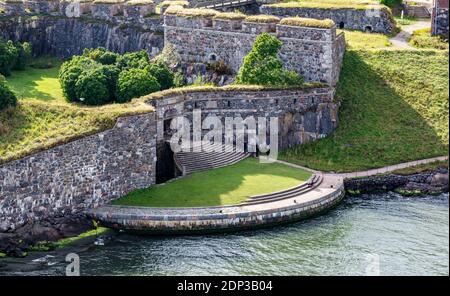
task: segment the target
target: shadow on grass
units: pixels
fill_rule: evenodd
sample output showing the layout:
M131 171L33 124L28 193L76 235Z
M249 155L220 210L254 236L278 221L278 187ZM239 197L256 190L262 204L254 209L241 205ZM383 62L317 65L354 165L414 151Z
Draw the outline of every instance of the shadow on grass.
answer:
M58 79L58 76L60 61L53 59L49 68L33 68L29 66L24 70L20 71L13 71L12 75L7 78L7 83L16 94L19 99L30 99L30 98L43 101L48 101L59 100L62 95L57 92L60 92L60 87ZM50 63L51 59L38 59L36 62L40 64L44 62Z
M160 207L194 207L213 206L234 204L239 203L253 195L273 192L293 187L307 180L311 175L310 173L284 165L276 163L272 164L262 164L256 159L247 159L234 165L204 172L197 173L163 184L151 187L147 189L137 190L112 203L115 204Z
M341 172L368 169L424 158L448 154L448 131L445 141L445 130L448 126L448 79L447 75L447 90L443 90L445 86L445 68L449 65L441 65L433 59L438 58L434 52L406 52L385 51L376 52L348 51L345 56L341 77L337 90L337 97L342 103L339 114L340 126L327 138L283 151L280 158L316 169Z

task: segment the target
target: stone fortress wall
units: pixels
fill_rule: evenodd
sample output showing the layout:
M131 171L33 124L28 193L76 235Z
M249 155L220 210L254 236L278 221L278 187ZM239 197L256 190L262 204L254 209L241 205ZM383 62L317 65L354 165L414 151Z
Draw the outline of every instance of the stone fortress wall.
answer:
M435 35L443 36L448 39L449 35L449 1L447 0L435 0L435 4L432 11L432 34Z
M106 131L61 145L0 166L0 232L13 230L30 221L36 222L55 216L69 216L74 214L81 213L90 208L102 205L135 189L148 187L155 184L156 172L156 128L155 113L119 118L114 128Z
M56 216L70 216L107 203L136 189L148 187L155 184L159 174L157 162L169 134L165 127L165 121L178 116L185 116L192 119L192 109L199 109L203 111L203 118L209 115L216 115L223 120L225 116L241 116L245 119L248 115L269 117L274 116L279 119L279 146L284 147L304 143L323 137L332 132L338 123L337 113L339 104L333 100L334 89L329 87L313 87L297 90L273 90L269 91L247 90L227 90L191 91L181 94L169 95L163 98L151 100L147 102L155 107L155 112L120 118L112 129L58 146L0 166L0 233L18 228L30 221L37 222Z
M338 124L337 115L338 103L334 102L334 86L338 78L345 46L343 35L336 35L336 29L303 28L271 24L219 21L205 22L198 18L188 19L171 15L166 17L166 40L176 44L182 56L193 57L184 52L186 45L188 54L198 50L198 61L209 62L214 53L216 60L225 59L235 70L259 33L268 31L280 38L284 44L280 56L288 68L298 70L307 80L326 82L330 87L307 88L303 90L198 92L152 101L157 112L121 118L113 129L68 143L0 166L0 233L16 229L30 221L34 223L55 216L69 216L106 203L135 189L152 186L156 182L157 176L158 143L165 142L159 136L166 120L175 114L173 110L178 110L185 115L195 108L201 108L206 114L227 115L233 114L267 116L277 116L280 122L280 147L287 147L321 138L330 133ZM82 52L83 48L102 46L118 52L146 49L154 55L163 47L163 36L155 31L162 23L159 15L149 17L145 4L130 8L127 3L111 4L83 0L75 12L67 7L64 2L46 1L34 1L0 0L0 36L16 40L31 41L37 54L56 54L61 57L68 57ZM199 42L205 37L209 42Z
M278 118L278 144L279 148L286 148L316 140L325 137L333 131L338 125L338 109L339 105L334 99L334 89L330 87L311 87L299 90L247 91L243 90L231 91L191 91L181 94L170 95L161 99L149 101L155 108L158 134L157 139L158 143L170 140L172 134L166 128L164 122L179 116L184 116L192 122L192 111L197 110L202 110L202 120L209 116L217 116L225 127L225 118L230 117L234 118L238 116L244 119L249 116L253 116L257 120L259 116L268 119L272 117Z
M165 44L172 44L184 63L211 63L223 61L235 72L239 70L244 58L252 48L255 38L263 32L268 32L274 35L283 42L279 55L286 68L297 72L304 77L306 81L320 82L334 86L338 81L345 48L345 39L343 34L336 34L336 27L328 28L318 28L291 26L274 23L259 23L236 20L226 20L203 17L185 17L177 15L168 14L164 15L164 30Z
M340 29L347 29L381 33L386 34L392 33L396 26L395 21L389 8L385 7L378 8L376 7L369 9L345 8L320 8L298 7L282 7L267 5L262 5L260 9L261 13L283 17L291 17L295 16L318 19L332 19Z

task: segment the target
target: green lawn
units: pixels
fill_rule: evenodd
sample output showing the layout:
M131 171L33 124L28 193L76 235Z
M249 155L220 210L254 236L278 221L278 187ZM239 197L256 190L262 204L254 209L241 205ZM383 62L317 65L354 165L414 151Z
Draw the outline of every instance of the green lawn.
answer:
M57 76L61 62L56 59L45 58L32 61L44 65L50 61L56 66L48 69L36 69L28 66L25 71L14 71L11 76L6 78L7 83L15 93L19 100L18 106L0 112L0 164L12 160L64 143L71 140L113 127L117 117L125 115L152 111L150 106L138 100L124 104L112 104L100 107L89 107L67 102L64 98Z
M249 158L234 165L208 171L196 173L162 185L153 186L147 189L137 190L113 202L113 204L120 205L145 206L152 207L189 207L212 206L227 205L236 204L246 200L249 196L273 192L293 187L307 180L311 175L311 173L295 168L278 163L264 164L260 163L257 159Z
M55 66L48 69L37 69L28 66L26 70L22 71L14 71L11 76L7 78L7 83L15 93L18 99L23 100L39 100L49 102L55 102L64 103L65 101L58 79L58 73L61 61L52 58L51 63Z
M448 154L449 121L449 88L448 51L398 51L394 50L374 51L361 51L351 50L346 53L339 83L337 89L337 97L342 103L339 115L341 124L332 135L319 141L290 149L282 152L281 158L288 161L321 170L334 171L353 171L379 167L414 160Z
M391 46L391 42L389 40L389 36L387 35L376 33L367 33L359 31L351 30L338 30L338 33L344 32L347 46L347 49L377 49L389 47Z

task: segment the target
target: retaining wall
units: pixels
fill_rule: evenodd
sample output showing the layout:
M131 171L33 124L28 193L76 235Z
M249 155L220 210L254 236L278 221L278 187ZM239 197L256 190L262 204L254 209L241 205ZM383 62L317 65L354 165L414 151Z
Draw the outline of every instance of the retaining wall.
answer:
M217 116L225 127L225 117L240 117L244 119L249 116L267 118L274 117L278 118L279 126L279 140L278 144L280 148L286 148L316 140L325 137L333 131L338 125L338 112L339 104L334 101L334 89L329 87L320 87L301 90L244 91L220 91L198 92L192 91L182 94L168 96L162 99L149 101L155 107L158 133L158 141L164 142L171 139L172 133L165 122L179 116L184 116L192 122L192 110L202 110L202 120L209 116ZM268 127L267 134L271 131Z
M90 208L102 205L135 189L151 186L155 183L156 149L156 134L155 113L120 118L113 129L80 139L0 166L0 232L16 229L28 221L37 222L49 217L75 214L83 212Z

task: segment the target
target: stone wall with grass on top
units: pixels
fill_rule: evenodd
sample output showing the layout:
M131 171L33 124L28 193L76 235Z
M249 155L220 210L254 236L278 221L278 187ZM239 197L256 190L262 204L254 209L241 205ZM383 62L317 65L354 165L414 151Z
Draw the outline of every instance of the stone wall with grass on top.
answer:
M171 44L180 56L182 61L186 63L201 63L210 64L223 60L235 73L239 70L244 58L252 48L254 41L259 34L266 32L273 34L284 43L279 52L279 56L287 69L296 71L308 81L320 82L332 85L337 83L345 48L345 37L341 34L336 34L335 26L324 28L301 26L285 25L278 21L249 21L252 19L220 19L209 16L185 16L178 14L166 14L164 18L164 32L165 44Z
M193 110L202 110L202 120L209 116L217 116L225 127L225 117L239 117L246 118L251 115L256 119L262 116L269 121L271 117L276 117L279 123L278 146L284 148L313 141L325 137L333 131L338 125L338 112L339 104L334 101L334 88L323 87L310 87L302 89L279 89L259 91L245 88L205 88L204 91L193 89L185 92L169 94L160 99L149 95L149 103L155 106L158 135L158 142L164 142L170 140L172 132L165 123L178 116L184 116L192 122ZM268 127L267 132L267 142L269 142L270 130Z
M155 112L146 114L119 118L114 128L106 131L61 145L0 166L0 232L11 231L30 221L34 223L56 216L69 216L81 213L90 208L105 204L114 199L122 196L135 189L149 187L155 183L156 173L156 135Z
M275 4L271 5L265 5L261 6L261 13L278 16L279 17L291 17L295 16L318 19L332 19L340 29L347 29L374 32L387 34L394 32L396 26L395 21L390 10L386 7L375 7L366 9L346 8L330 8L308 7L283 6L282 4Z

